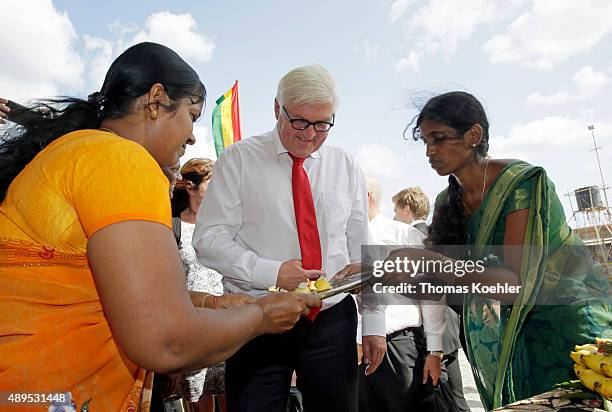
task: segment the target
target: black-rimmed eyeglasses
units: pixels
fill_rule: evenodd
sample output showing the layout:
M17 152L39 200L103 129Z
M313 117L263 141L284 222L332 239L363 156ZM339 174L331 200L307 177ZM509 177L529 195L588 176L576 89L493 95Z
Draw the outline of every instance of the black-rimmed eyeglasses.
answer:
M289 121L294 129L299 130L306 130L311 124L316 132L326 132L330 130L334 126L335 114L332 115L332 121L330 122L321 121L311 122L305 119L299 118L294 119L289 115L284 106L282 108Z

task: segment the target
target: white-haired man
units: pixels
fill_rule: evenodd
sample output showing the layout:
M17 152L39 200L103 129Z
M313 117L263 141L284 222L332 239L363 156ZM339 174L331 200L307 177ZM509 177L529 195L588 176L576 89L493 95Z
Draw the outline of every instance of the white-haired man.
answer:
M271 132L248 138L227 148L219 158L198 218L193 242L202 263L222 273L224 286L229 292L245 292L257 297L266 294L271 285L293 292L300 283L322 275L329 279L337 273L359 272L362 245L367 243L367 199L364 183L358 167L351 157L340 149L323 145L334 122L337 100L333 78L325 68L316 64L291 70L280 80L274 106L277 123ZM305 409L312 411L357 411L357 363L355 351L346 350L354 340L357 322L355 306L351 297L344 294L326 300L318 316L300 320L294 329L281 335L263 335L250 342L226 362L226 392L229 411L285 411L292 371L296 371L298 388L302 394ZM369 372L373 372L382 360L386 347L383 310L373 308L364 315L364 358L371 364Z

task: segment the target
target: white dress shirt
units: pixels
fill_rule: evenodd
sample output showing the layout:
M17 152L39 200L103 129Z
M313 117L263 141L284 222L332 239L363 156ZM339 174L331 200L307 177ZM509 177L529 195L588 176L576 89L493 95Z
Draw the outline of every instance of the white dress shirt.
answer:
M213 268L223 274L223 287L230 292L243 292L258 297L265 295L269 287L276 285L279 268L284 261L301 258L292 194L292 160L281 142L276 128L271 132L248 138L230 146L221 154L214 167L213 175L198 214L193 242L198 257L205 266ZM329 279L348 264L361 262L361 246L367 242L367 194L359 167L350 156L341 149L325 145L305 159L304 166L310 181L321 245L322 263L325 278ZM369 307L365 310L363 333L369 335L385 336L383 308ZM345 298L346 294L341 294L324 301L323 311Z
M429 303L425 301L419 302L401 295L385 295L385 303L393 303L385 307L386 335L410 327L417 327L423 325L427 341L427 350L432 351L441 351L443 347L443 336L446 326L444 314L446 306L439 303ZM386 218L380 213L369 222L369 230L368 239L370 245L386 245L402 247L411 247L423 245L425 235L410 225Z

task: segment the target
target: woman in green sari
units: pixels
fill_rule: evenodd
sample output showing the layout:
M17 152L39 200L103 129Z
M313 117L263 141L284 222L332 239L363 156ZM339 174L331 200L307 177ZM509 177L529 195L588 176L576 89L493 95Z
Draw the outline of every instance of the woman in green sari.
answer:
M451 92L431 98L414 121L413 137L427 145L426 154L433 169L440 175L449 177L449 187L438 195L427 242L431 249L446 250L441 245L465 245L463 256L451 256L460 259L483 259L488 263L485 272L461 276L438 274L441 279L457 285L467 285L487 279L491 283L521 286L519 293L511 295L492 294L484 295L469 294L464 298L463 316L468 355L483 403L489 410L552 389L552 384L574 378L569 355L574 345L592 342L596 336L609 336L612 330L612 315L607 280L580 240L566 224L562 206L544 169L519 160L493 159L488 157L488 121L482 105L474 96L463 92ZM407 250L403 254L414 259L425 258L449 261L447 257L427 251Z

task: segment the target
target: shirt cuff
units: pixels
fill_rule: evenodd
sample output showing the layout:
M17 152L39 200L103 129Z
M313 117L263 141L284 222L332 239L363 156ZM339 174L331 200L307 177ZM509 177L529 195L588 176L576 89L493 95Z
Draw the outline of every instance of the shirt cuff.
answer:
M385 338L386 334L385 313L384 312L368 312L363 314L362 319L362 336L381 336Z
M430 351L443 351L443 335L434 334L430 334L426 333L426 342L427 350Z
M274 260L262 258L258 258L254 266L252 283L254 289L261 289L266 290L270 287L276 286L278 274L282 262Z

